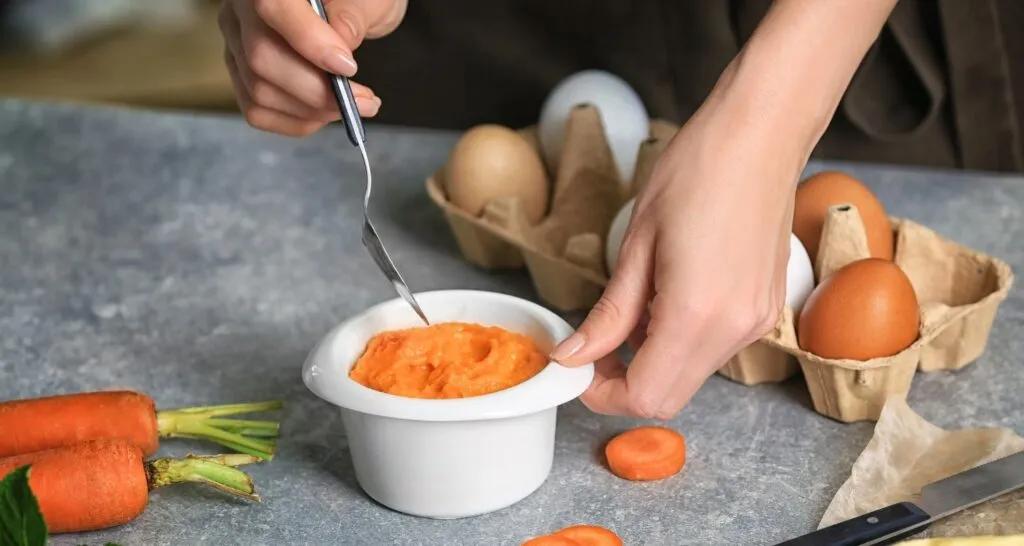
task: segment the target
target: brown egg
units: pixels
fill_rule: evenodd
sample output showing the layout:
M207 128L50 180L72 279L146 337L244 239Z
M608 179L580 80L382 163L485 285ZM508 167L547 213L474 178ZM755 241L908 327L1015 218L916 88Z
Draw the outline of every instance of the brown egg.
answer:
M824 358L862 360L895 355L913 344L918 337L919 319L918 301L913 287L907 275L894 262L877 258L868 258L853 262L835 271L814 289L801 310L797 324L798 343L802 349Z
M817 258L821 233L828 210L831 206L839 204L851 204L856 206L864 224L869 250L872 257L892 260L894 252L894 236L884 206L874 193L864 184L847 174L835 171L824 171L816 174L808 178L799 185L796 192L793 226L793 232L805 246L813 263Z
M524 213L531 222L535 223L543 217L548 206L549 186L546 172L540 153L523 136L508 128L496 125L481 125L468 130L453 147L444 170L445 189L449 200L456 206L473 215L479 216L488 202L499 197L518 197Z

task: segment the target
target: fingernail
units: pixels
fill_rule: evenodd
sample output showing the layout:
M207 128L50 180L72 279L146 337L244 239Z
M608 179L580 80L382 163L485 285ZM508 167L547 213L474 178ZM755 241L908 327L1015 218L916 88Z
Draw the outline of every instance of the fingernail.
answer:
M357 64L347 53L340 49L333 49L324 59L324 65L333 73L344 76L350 76L354 75L357 69Z
M575 354L582 348L586 341L584 336L578 332L575 332L556 347L549 356L553 360L557 362L571 357Z

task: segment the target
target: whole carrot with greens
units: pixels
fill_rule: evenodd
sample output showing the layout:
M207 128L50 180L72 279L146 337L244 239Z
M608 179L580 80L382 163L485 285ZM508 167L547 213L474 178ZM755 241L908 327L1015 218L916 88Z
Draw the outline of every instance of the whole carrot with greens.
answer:
M148 457L157 451L160 438L178 437L214 441L232 450L269 460L273 455L279 430L279 422L230 419L224 417L282 408L282 402L275 401L199 407L157 411L153 400L144 394L130 391L108 391L62 395L0 402L0 458L75 444L83 441L105 439L122 439L134 444Z
M0 459L0 479L20 468L28 467L29 484L50 533L80 532L103 529L125 524L142 514L148 503L148 493L155 488L183 482L203 483L234 495L256 501L260 500L248 475L233 467L260 461L257 457L243 454L204 456L190 455L182 459L159 458L146 462L138 446L124 440L94 440L86 442Z

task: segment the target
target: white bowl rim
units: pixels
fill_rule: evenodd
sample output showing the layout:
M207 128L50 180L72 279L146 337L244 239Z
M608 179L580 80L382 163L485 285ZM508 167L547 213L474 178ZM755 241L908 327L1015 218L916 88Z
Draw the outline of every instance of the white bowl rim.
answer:
M594 363L571 368L552 362L539 373L521 384L491 394L457 399L424 399L405 397L380 392L353 381L347 373L350 366L346 365L343 373L338 373L335 366L325 366L331 357L331 348L339 334L375 314L384 312L393 307L409 307L403 299L395 298L375 305L330 329L310 352L303 366L302 377L307 388L320 398L340 408L367 414L398 419L441 422L499 419L523 416L555 407L576 398L588 388L594 377ZM575 331L562 317L540 305L512 295L480 290L436 290L414 294L421 306L435 298L461 298L484 304L496 301L518 308L542 324L555 341L560 342Z

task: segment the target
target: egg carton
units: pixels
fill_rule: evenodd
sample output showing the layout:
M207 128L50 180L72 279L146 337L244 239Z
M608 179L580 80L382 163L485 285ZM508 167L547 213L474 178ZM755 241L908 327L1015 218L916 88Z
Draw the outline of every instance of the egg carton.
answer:
M897 355L863 361L824 359L801 349L797 343L794 310L785 307L774 330L742 351L718 371L722 376L747 385L784 381L802 372L816 412L843 422L877 420L884 402L890 395L907 396L915 371L958 370L982 355L999 305L1005 299L1015 277L1006 263L945 239L930 229L906 219L890 218L896 243L895 261L911 279L920 304L921 322L918 341ZM640 145L635 172L628 184L620 181L596 108L584 104L573 109L567 122L563 150L552 179L549 212L538 223L530 223L517 198L494 198L477 217L448 202L444 189L444 167L426 180L426 190L432 201L442 210L466 261L488 270L527 268L540 300L562 311L587 310L598 300L608 280L604 257L606 235L616 213L646 182L655 161L679 127L661 120L650 121L650 137ZM823 228L820 249L813 265L817 280L848 263L869 256L866 236L856 206L841 205L831 208ZM518 131L541 154L535 125Z
M608 281L605 263L605 241L610 224L620 209L636 192L649 175L655 160L678 129L676 125L660 120L650 121L650 137L640 145L632 180L622 182L605 136L599 113L592 105L579 105L571 111L566 125L563 149L553 179L549 209L545 217L535 224L531 223L523 211L518 198L503 197L490 200L479 216L472 215L449 202L444 192L444 167L426 180L427 194L443 212L465 259L476 266L490 270L527 268L540 299L561 311L588 309L597 301ZM517 131L541 154L536 125Z
M843 422L877 420L887 397L906 398L916 371L957 370L973 362L984 352L999 305L1006 298L1014 279L1013 271L1005 262L945 239L933 230L907 219L890 217L896 243L894 261L908 276L918 298L920 322L917 340L898 354L864 361L822 358L800 348L797 340L795 311L787 306L775 328L760 341L742 351L719 372L746 384L783 381L802 371L816 412ZM814 264L815 276L819 281L850 262L870 257L864 227L855 205L841 204L830 208L821 235L821 248Z

